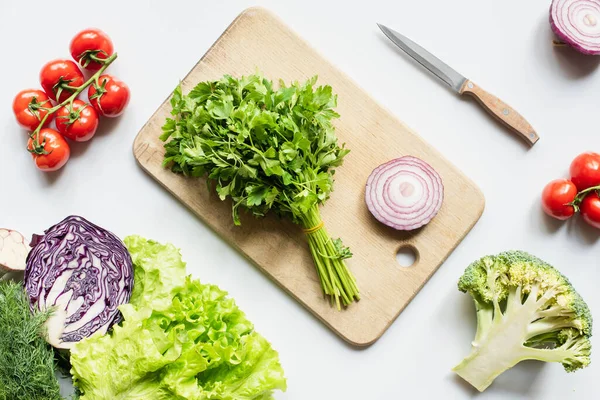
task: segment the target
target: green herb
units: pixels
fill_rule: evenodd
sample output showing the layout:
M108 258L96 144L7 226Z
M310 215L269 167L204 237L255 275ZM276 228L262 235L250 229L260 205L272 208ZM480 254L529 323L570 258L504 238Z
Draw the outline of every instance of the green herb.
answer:
M286 382L278 354L266 339L255 331L252 324L227 294L214 285L203 284L187 276L186 267L177 248L169 244L165 245L136 236L131 236L124 239L134 264L135 284L130 303L120 306L125 321L105 335L93 335L77 343L71 350L71 361L74 383L82 393L81 400L139 399L144 400L182 400L186 399L207 400L271 400L273 390L286 390Z
M200 83L184 97L180 87L175 90L171 101L173 118L167 118L161 139L166 142L164 164L175 172L194 177L206 176L215 183L215 190L221 199L231 198L233 219L236 225L240 224L239 209L244 208L257 217L262 217L269 211L290 219L304 228L324 293L340 308L340 302L347 305L360 298L354 277L343 260L351 256L349 249L343 246L341 240L332 240L323 227L318 206L328 199L333 187L333 168L339 166L349 150L339 146L331 120L340 116L334 110L338 99L330 86L315 87L316 76L303 84L295 83L288 87L280 80L278 89L273 88L272 82L256 74L238 79L227 75L220 80Z
M48 400L61 399L58 380L55 375L54 353L52 349L43 338L43 327L48 315L41 313L31 313L27 296L21 284L3 280L0 284L0 400Z

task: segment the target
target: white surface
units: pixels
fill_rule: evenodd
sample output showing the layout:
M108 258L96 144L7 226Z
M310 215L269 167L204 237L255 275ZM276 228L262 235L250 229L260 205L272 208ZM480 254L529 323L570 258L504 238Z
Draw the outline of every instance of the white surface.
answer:
M598 233L579 222L564 225L545 218L539 207L539 194L547 181L565 175L572 157L586 150L600 151L598 112L600 105L600 75L596 67L600 60L553 48L547 19L550 0L520 0L490 1L464 0L396 1L372 0L356 5L310 0L291 2L275 1L160 1L148 5L135 1L67 2L0 1L0 42L2 90L0 97L0 159L4 167L0 171L0 225L28 232L39 232L68 215L78 213L122 236L134 233L179 245L193 275L227 289L279 352L288 378L289 390L276 399L468 399L476 394L449 370L468 353L475 327L475 313L469 297L456 291L456 281L466 266L480 256L513 248L526 249L559 267L572 281L600 321ZM227 245L137 167L131 152L132 141L143 124L240 11L257 3L272 9L305 39L449 158L481 187L487 198L486 211L478 224L380 340L370 348L359 350L349 347ZM131 104L121 119L103 122L100 133L90 144L75 145L71 162L60 173L49 176L36 171L25 148L26 134L14 123L10 103L20 89L37 85L39 67L53 57L68 57L68 44L73 34L87 26L97 26L110 33L120 57L109 71L128 83L133 93ZM458 98L430 74L394 49L374 24L382 22L412 38L489 91L504 99L530 120L542 138L531 151L492 120L474 102ZM600 354L590 368L567 375L559 364L523 363L500 377L479 399L561 399L600 398Z

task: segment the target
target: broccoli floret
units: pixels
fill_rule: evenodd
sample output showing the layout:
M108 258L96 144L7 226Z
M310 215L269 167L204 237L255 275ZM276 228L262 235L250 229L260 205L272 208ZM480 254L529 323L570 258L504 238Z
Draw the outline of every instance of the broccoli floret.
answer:
M561 362L568 373L586 367L590 362L591 348L592 318L589 308L567 279L555 268L534 256L522 251L508 251L495 256L487 256L471 264L457 283L459 290L469 294L474 298L477 314L477 329L471 353L452 370L480 391L485 390L498 375L522 361L531 359L548 362Z

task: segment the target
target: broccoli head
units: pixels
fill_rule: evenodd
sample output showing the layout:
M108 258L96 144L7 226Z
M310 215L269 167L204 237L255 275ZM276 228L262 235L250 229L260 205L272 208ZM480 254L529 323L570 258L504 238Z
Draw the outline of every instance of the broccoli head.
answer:
M459 290L470 294L474 299L477 315L477 329L471 353L452 370L480 391L485 390L496 377L522 360L536 360L548 362L560 362L569 373L590 364L592 319L589 308L565 276L549 264L527 253L520 251L508 251L495 256L487 256L471 264L460 279L458 285Z

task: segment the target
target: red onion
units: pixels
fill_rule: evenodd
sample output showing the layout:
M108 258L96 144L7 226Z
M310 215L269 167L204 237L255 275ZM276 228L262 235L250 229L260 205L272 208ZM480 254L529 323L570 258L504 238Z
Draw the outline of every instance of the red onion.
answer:
M381 165L372 172L367 181L365 197L368 209L379 222L398 230L414 230L427 224L438 213L443 201L443 185L439 174L427 163L415 157L409 156L404 156Z
M561 41L571 46L575 49L582 53L590 55L600 55L600 0L553 0L550 10L550 20L551 28Z

